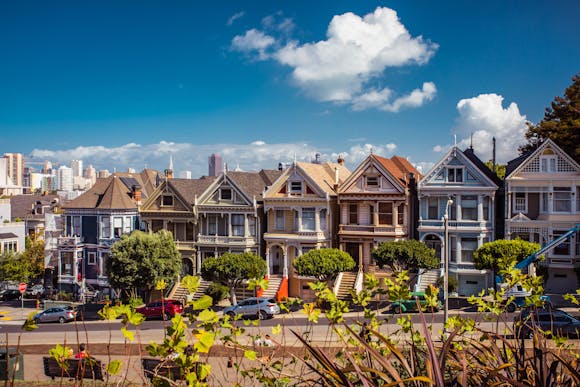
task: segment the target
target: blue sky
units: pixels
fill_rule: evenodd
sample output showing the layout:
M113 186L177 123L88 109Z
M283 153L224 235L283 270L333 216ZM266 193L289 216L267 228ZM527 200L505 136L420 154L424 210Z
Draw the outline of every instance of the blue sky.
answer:
M277 167L278 162L312 159L318 151L324 160L334 161L341 152L352 170L370 152L403 156L426 171L454 141L466 146L473 132L475 150L483 160L490 158L491 136L497 136L499 161L515 158L527 121L538 122L551 101L571 83L571 77L580 71L580 50L578 46L580 1L488 1L484 2L384 1L218 1L214 2L174 1L23 1L0 2L0 152L23 152L28 160L49 160L61 165L80 158L99 169L166 168L171 154L176 171L191 170L194 177L207 173L207 156L219 152L230 167L246 170Z

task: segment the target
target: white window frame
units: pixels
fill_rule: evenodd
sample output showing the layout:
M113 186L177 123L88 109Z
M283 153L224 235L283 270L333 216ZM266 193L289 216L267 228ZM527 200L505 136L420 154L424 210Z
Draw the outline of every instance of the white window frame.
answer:
M292 195L301 195L302 193L303 186L302 185L302 181L290 181L289 184L289 193Z
M111 218L108 216L104 216L100 217L100 238L103 239L110 239L111 237Z
M450 183L464 183L464 168L459 166L455 166L451 167L447 167L447 173L446 177L447 177L446 181ZM451 171L455 171L453 173L453 180L450 179L451 175ZM457 176L458 176L462 177L460 181L457 180Z
M285 211L283 210L275 210L274 229L275 230L285 230Z
M528 211L528 196L527 192L515 192L513 196L513 212L516 213L527 213ZM523 194L523 201L524 206L523 210L519 209L518 203L518 199L522 199L522 197L518 198L518 195L520 195Z
M220 190L220 200L224 200L233 201L233 190L230 188L223 188L221 189ZM229 198L223 196L225 192L229 192Z
M542 155L541 157L540 155L540 172L545 173L556 172L558 171L557 164L557 157L556 155L552 155L546 156Z
M312 207L307 207L309 208L303 208L301 212L302 223L301 226L302 230L300 231L315 231L316 227L316 220L315 222L316 214L316 209ZM312 217L308 216L309 217L304 216L307 214L310 215L311 213Z
M231 222L232 236L245 236L245 223L244 216L246 215L240 214L232 214L231 217ZM238 223L241 219L241 224L237 224L234 220L238 221Z
M174 205L174 196L170 194L163 194L162 193L160 206L163 207L173 207ZM171 202L170 204L166 204L165 201L166 198L171 198Z
M475 250L479 247L477 238L471 238L467 237L465 238L461 238L461 259L460 263L467 264L474 264L473 254ZM464 243L468 243L467 242L471 243L475 243L474 249L472 250L468 250L464 249ZM466 260L464 257L464 251L471 251L472 256L472 260Z
M113 237L116 238L120 238L123 234L123 217L121 216L114 216L113 219ZM119 229L118 235L117 236L116 230Z
M87 255L87 264L92 266L97 264L97 261L96 256L97 256L96 252L88 252Z
M572 213L572 191L571 187L553 187L553 201L552 205L553 213ZM560 211L556 208L558 203L568 203L568 209L566 210ZM558 194L563 194L562 197L567 194L567 198L557 198Z
M378 176L366 176L365 179L365 184L367 188L379 188L380 185L379 178Z
M477 195L462 195L461 198L461 220L476 221L478 220L478 204ZM469 219L465 218L466 211L463 210L468 209L473 210L473 217ZM469 201L474 201L476 206L472 207L467 207L466 208L465 203Z

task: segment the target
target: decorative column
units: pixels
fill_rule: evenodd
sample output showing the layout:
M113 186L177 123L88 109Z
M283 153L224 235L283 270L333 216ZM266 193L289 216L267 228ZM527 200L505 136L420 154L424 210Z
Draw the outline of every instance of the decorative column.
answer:
M232 235L232 230L231 215L233 214L229 213L228 214L228 237L231 237Z
M395 202L393 202L393 224L394 226L398 225L398 207L399 203Z
M482 195L478 195L477 198L477 211L478 209L477 218L478 222L482 222L484 221L483 206L483 199L484 199Z
M296 210L298 214L297 231L298 232L300 232L302 229L302 209L301 207Z
M320 210L319 208L315 208L315 230L316 232L320 232Z
M374 205L370 205L370 207L373 212L372 214L373 218L373 226L375 226L375 227L379 225L379 213L378 209L379 207L379 203L375 203Z
M201 258L201 252L202 251L198 250L196 256L196 270L198 274L201 273L201 263L202 265Z
M266 279L267 279L270 277L271 273L271 265L270 250L270 246L267 242L265 252L267 268Z
M283 272L283 276L277 296L277 300L284 300L288 298L289 292L288 268L288 264L287 247L285 246L280 246L283 254L284 260Z
M248 215L246 214L244 214L244 236L245 238L249 237L250 233L249 232L249 228Z

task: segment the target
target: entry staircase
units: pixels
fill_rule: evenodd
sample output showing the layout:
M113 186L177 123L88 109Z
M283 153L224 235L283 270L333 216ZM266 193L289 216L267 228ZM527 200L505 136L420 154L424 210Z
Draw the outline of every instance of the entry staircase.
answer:
M276 296L281 284L282 280L282 276L270 276L268 282L269 280L268 288L263 291L262 297L272 298L276 299ZM244 286L236 289L236 296L238 300L255 296L255 290L250 290L246 287L248 286Z
M170 299L179 300L185 303L189 294L189 292L187 288L181 285L180 281L172 288L166 298ZM211 283L211 281L206 281L200 278L199 286L197 290L190 299L196 300L202 297Z
M340 283L338 285L338 289L336 293L338 299L348 301L352 300L351 290L352 292L355 288L355 284L357 279L357 272L342 272L337 279Z
M441 269L431 269L433 270L428 270L420 274L415 290L420 292L425 291L428 287L430 285L436 286L436 282L441 275Z

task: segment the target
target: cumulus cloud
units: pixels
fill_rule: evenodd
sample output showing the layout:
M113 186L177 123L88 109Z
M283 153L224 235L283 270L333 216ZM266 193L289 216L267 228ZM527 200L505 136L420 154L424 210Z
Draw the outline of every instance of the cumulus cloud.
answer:
M258 51L258 59L263 60L267 59L270 55L265 51L275 43L275 39L259 30L252 29L247 31L246 31L244 35L235 36L232 41L232 49L244 52Z
M94 146L80 146L75 148L55 150L45 149L34 149L26 159L32 161L50 160L55 168L61 165L69 165L72 159L82 159L87 167L90 164L98 170L107 169L111 171L126 171L129 167L139 171L145 167L162 171L168 167L171 156L176 174L185 171L191 171L194 178L208 174L208 156L214 153L220 154L231 170L238 167L242 170L249 171L264 169L276 169L279 163L289 164L295 160L309 162L315 159L315 154L320 153L322 161L335 162L340 154L345 159L348 167L353 171L371 152L389 158L397 148L396 144L391 143L374 145L369 143L353 145L346 150L337 150L321 149L307 143L281 143L269 144L260 139L246 144L221 144L201 145L163 141L152 144L142 144L130 143L116 147Z
M438 48L437 44L425 40L422 36L412 37L406 28L400 21L395 11L385 7L378 7L374 12L361 17L352 13L347 13L334 16L327 29L327 39L316 42L301 44L295 40L283 44L277 41L279 48L275 49L269 57L292 68L292 79L305 93L320 101L351 104L353 109L358 110L377 108L387 111L396 112L403 108L417 107L432 99L436 92L435 85L431 82L424 82L422 89L415 89L409 94L391 101L394 92L387 87L375 91L370 84L384 80L384 73L389 68L416 64L421 65L427 63ZM233 38L232 47L244 52L257 51L259 59L266 59L265 47L256 47L255 41L267 42L269 48L275 44L269 40L265 41L264 37L274 38L263 33L258 40L258 31L254 29Z
M233 25L233 23L237 20L241 18L245 15L245 12L243 11L239 11L241 12L236 13L229 18L228 19L226 23L229 26Z
M482 94L476 97L460 100L456 107L459 113L454 130L462 138L457 144L463 148L468 147L471 143L471 134L473 138L473 143L476 154L484 161L491 159L492 155L492 138L496 137L496 157L498 162L504 163L518 156L517 148L525 143L526 117L520 113L518 106L515 102L511 102L507 108L502 107L504 99L501 95L493 94Z

